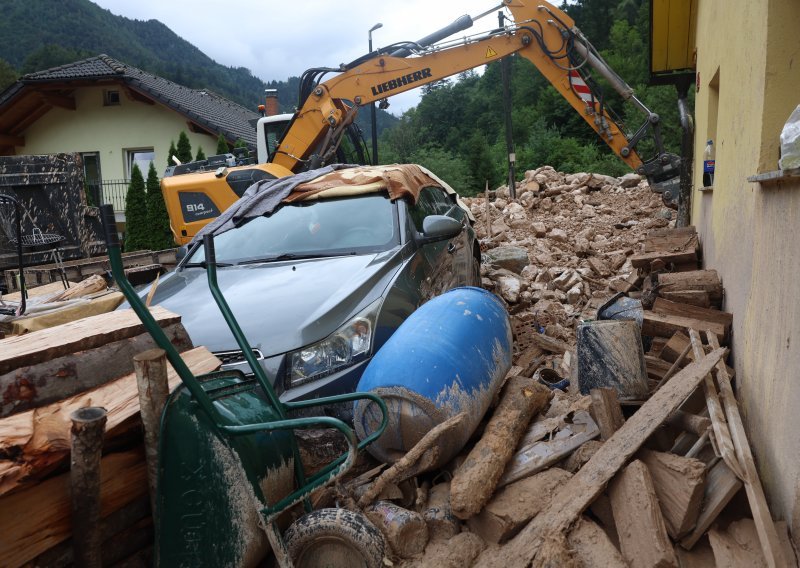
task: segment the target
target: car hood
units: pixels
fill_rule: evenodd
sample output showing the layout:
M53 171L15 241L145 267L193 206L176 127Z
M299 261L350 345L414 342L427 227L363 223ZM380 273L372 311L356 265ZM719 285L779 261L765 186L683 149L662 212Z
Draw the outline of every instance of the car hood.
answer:
M350 317L380 297L403 261L400 247L391 251L375 254L277 262L218 268L217 275L219 287L251 346L260 350L267 357L287 352L323 339L343 324ZM234 350L238 347L208 288L206 271L200 268L191 268L172 273L159 284L152 301L182 316L182 322L195 345L203 345L212 351Z

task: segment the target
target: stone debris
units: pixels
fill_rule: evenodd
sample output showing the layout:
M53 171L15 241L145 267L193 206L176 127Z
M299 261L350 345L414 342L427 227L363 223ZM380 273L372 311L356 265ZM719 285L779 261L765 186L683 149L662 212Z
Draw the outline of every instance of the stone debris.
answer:
M640 249L649 231L674 225L674 212L664 207L658 194L651 192L640 176L632 173L618 178L587 172L564 174L547 165L527 172L516 188L517 198L513 200L506 185L489 192L488 209L485 195L464 199L472 211L483 254L482 274L484 287L493 291L505 301L514 321L527 329L542 329L545 333L574 345L574 331L578 323L600 305L599 300L612 296L617 290L636 291L627 281L638 274L629 259ZM491 227L491 239L487 230L487 210Z
M764 565L794 565L794 554L776 549L776 528L769 528L770 512L758 492L760 486L738 416L728 377L733 371L722 363L732 315L718 310L722 289L715 270L699 270L699 247L694 227L674 228L674 214L636 173L617 178L591 173L562 174L547 166L526 172L513 200L506 186L465 201L472 210L483 254L482 284L506 303L514 334L514 360L505 385L534 380L554 388L552 400L531 420L517 417L527 404L502 402L487 414L485 430L440 472L414 480L418 493L432 486L450 490L450 500L442 493L435 513L448 520L446 536L432 538L424 553L411 559L398 555L387 560L393 566L446 565L492 567L525 566L671 566L708 548L705 540L695 548L698 539L708 533L717 566L730 564L734 538L714 527L718 514L744 485L734 471L747 467L751 511L766 540L750 539L747 549ZM639 306L622 323L644 342L642 394L620 404L624 394L617 377L582 396L581 351L576 349L576 330L631 306ZM713 366L733 429L721 428L719 400L707 402L707 408L687 407L683 401L703 398L700 384ZM732 434L745 442L742 450L717 457L709 435L729 448ZM502 477L487 474L465 481L479 462L504 472ZM454 546L457 538L469 539L486 546L483 552ZM702 330L708 345L703 347L696 330ZM501 432L494 424L509 424Z

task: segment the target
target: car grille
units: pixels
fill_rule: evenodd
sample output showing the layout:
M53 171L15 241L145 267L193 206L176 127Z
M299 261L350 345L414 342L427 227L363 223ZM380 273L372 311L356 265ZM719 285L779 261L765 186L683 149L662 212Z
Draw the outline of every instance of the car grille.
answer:
M214 355L221 361L223 365L231 365L245 362L245 358L242 350L232 350L230 351L215 352ZM264 357L260 349L252 349L253 354L257 360L263 360Z

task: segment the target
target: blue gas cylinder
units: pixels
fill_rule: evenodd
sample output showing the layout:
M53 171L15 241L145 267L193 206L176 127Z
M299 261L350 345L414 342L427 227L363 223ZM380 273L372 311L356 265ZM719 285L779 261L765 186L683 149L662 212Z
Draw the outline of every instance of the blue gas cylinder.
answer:
M512 356L512 333L508 314L497 297L483 289L471 287L453 289L431 300L419 308L401 325L373 358L365 370L357 387L358 391L376 393L385 400L389 413L389 422L384 434L366 449L377 459L385 463L392 463L401 457L435 426L462 412L468 413L460 426L447 432L419 462L415 473L443 466L461 450L488 409L511 366ZM354 405L354 425L357 434L361 440L375 430L382 415L373 402L361 400Z

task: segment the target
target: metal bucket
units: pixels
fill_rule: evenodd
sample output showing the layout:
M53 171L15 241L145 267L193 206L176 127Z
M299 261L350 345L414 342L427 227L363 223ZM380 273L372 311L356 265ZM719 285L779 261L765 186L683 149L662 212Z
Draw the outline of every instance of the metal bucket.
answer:
M383 398L388 407L389 421L385 433L367 449L376 459L391 464L401 457L435 426L462 412L468 413L459 426L443 436L437 445L420 460L416 473L444 465L460 451L483 417L511 366L512 332L507 312L499 300L492 294L482 289L468 287L454 289L429 301L412 314L397 330L370 362L357 387L358 391L375 393ZM358 401L354 407L354 424L357 435L362 438L374 430L380 418L377 407L369 401Z
M641 330L643 322L644 310L641 300L630 298L622 293L618 293L611 298L597 310L597 320L629 320L636 321Z
M577 329L577 350L580 392L585 395L595 388L614 388L618 391L620 400L640 400L648 397L649 389L640 329L635 321L623 321L608 320L583 323Z

